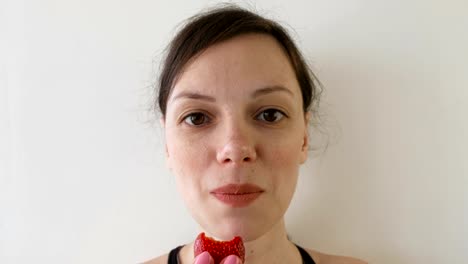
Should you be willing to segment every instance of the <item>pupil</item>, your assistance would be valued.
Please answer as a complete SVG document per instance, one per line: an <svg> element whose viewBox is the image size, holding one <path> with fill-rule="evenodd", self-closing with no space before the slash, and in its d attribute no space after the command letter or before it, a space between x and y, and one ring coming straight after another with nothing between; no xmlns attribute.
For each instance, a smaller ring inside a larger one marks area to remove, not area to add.
<svg viewBox="0 0 468 264"><path fill-rule="evenodd" d="M265 111L263 115L264 115L264 119L267 121L271 121L269 122L275 121L276 117L276 112L273 110L269 110Z"/></svg>
<svg viewBox="0 0 468 264"><path fill-rule="evenodd" d="M190 119L191 121L194 125L198 125L203 124L203 123L205 119L204 115L197 113L199 114L195 114L191 115Z"/></svg>

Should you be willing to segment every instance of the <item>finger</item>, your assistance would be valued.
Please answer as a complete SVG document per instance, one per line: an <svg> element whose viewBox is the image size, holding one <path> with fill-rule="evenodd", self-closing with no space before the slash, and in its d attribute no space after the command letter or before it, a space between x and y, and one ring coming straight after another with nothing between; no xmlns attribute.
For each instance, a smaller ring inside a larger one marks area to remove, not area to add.
<svg viewBox="0 0 468 264"><path fill-rule="evenodd" d="M229 256L223 259L220 264L242 264L242 262L240 258L238 256L234 255L229 255Z"/></svg>
<svg viewBox="0 0 468 264"><path fill-rule="evenodd" d="M213 259L207 251L204 251L195 258L194 263L195 264L214 264L214 260Z"/></svg>

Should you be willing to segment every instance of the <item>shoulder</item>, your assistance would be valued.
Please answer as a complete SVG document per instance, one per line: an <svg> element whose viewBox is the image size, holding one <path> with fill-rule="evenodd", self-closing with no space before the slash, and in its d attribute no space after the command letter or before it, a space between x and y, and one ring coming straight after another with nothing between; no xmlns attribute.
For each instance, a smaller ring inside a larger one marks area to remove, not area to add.
<svg viewBox="0 0 468 264"><path fill-rule="evenodd" d="M143 264L167 264L168 262L168 255L170 254L166 254L155 258L142 263Z"/></svg>
<svg viewBox="0 0 468 264"><path fill-rule="evenodd" d="M317 264L368 264L368 262L355 258L351 257L334 255L327 254L313 250L309 249L305 249L312 257L316 263Z"/></svg>

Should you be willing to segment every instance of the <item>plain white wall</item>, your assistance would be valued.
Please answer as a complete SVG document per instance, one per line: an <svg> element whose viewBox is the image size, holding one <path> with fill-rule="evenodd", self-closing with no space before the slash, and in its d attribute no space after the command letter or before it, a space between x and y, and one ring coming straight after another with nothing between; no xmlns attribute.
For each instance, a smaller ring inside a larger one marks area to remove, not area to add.
<svg viewBox="0 0 468 264"><path fill-rule="evenodd" d="M162 130L158 125L145 123L150 117L146 111L159 55L181 20L217 1L6 0L1 5L0 121L0 263L135 263L154 257L194 238L198 231L177 193L173 178L165 168ZM289 234L299 244L329 253L351 255L379 264L402 263L441 263L462 264L468 261L468 91L467 1L345 1L263 1L249 2L261 13L288 24L326 89L323 99L323 110L331 143L326 153L312 159L302 169L298 189L287 215Z"/></svg>

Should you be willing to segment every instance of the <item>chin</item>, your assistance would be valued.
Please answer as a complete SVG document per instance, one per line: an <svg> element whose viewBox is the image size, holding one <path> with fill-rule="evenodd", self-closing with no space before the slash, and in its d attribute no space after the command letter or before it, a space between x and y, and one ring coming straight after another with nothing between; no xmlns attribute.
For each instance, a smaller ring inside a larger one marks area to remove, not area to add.
<svg viewBox="0 0 468 264"><path fill-rule="evenodd" d="M238 219L230 221L223 220L223 223L217 223L213 225L210 225L210 228L205 228L206 232L218 240L224 240L224 241L233 239L236 236L240 236L244 242L252 241L257 239L266 233L272 227L266 224L263 220L257 223L250 221L243 221Z"/></svg>

